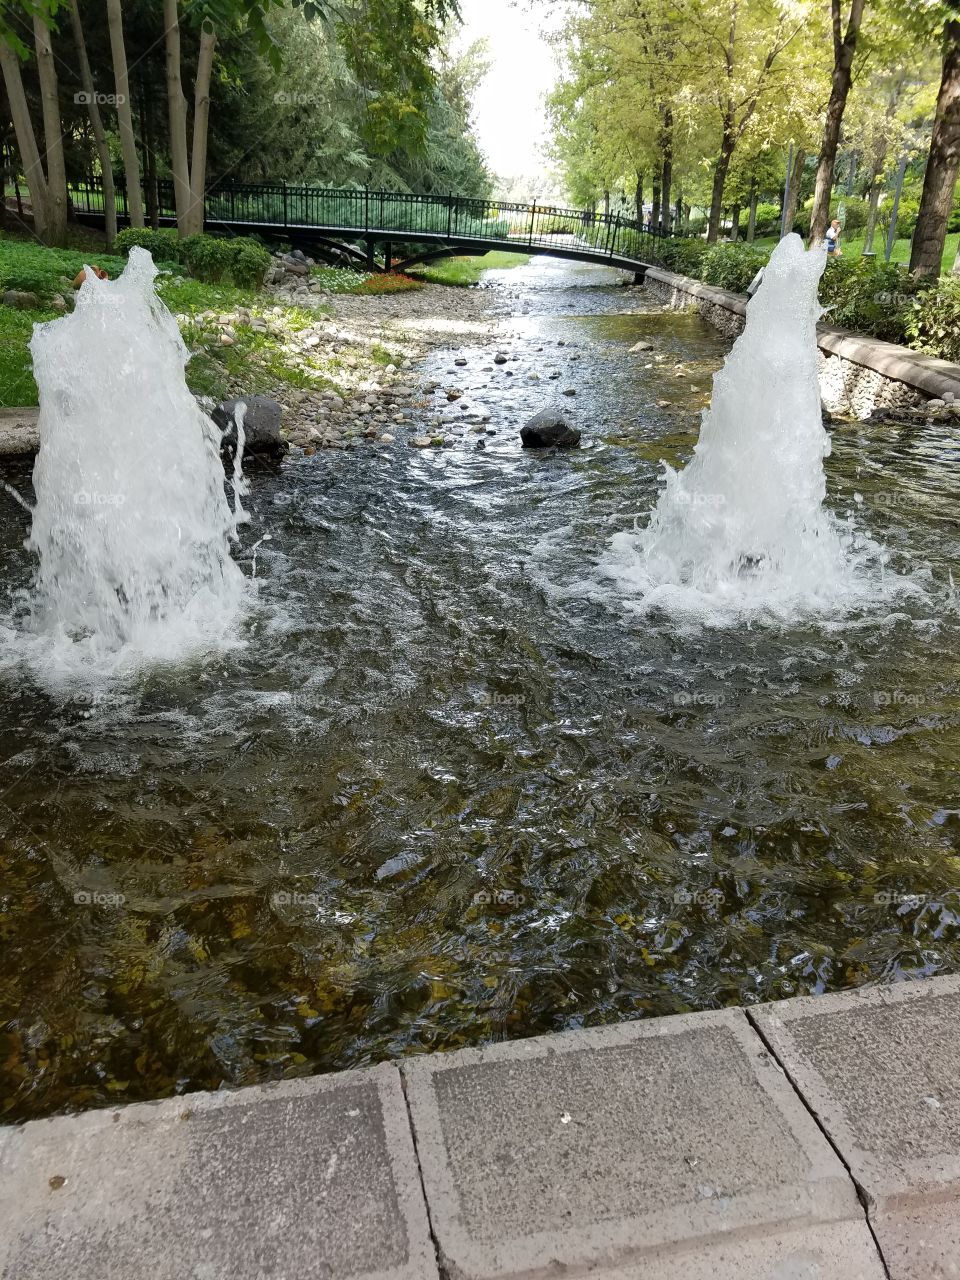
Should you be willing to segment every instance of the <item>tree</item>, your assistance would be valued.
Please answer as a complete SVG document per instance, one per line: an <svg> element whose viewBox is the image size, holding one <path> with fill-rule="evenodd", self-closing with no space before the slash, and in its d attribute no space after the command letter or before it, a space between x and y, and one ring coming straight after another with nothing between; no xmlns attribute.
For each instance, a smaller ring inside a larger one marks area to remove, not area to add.
<svg viewBox="0 0 960 1280"><path fill-rule="evenodd" d="M58 245L65 243L67 218L66 172L60 116L58 84L49 31L61 0L24 0L19 4L6 6L0 13L0 63L19 150L33 210L35 232L44 243ZM23 33L27 20L31 23L40 87L44 150L42 159L28 105L20 63L30 55Z"/></svg>
<svg viewBox="0 0 960 1280"><path fill-rule="evenodd" d="M90 66L77 0L69 0L70 17L81 80L101 167L104 210L106 246L108 252L112 252L117 230L117 217L112 162L105 132L100 114L95 86Z"/></svg>
<svg viewBox="0 0 960 1280"><path fill-rule="evenodd" d="M122 0L106 0L110 42L114 72L119 130L124 168L128 212L131 227L142 227L144 223L140 178L140 167L133 124L131 95L123 25Z"/></svg>
<svg viewBox="0 0 960 1280"><path fill-rule="evenodd" d="M831 25L833 45L833 66L830 97L828 103L816 179L810 231L810 243L817 243L823 240L829 219L834 170L839 142L841 125L852 79L853 62L863 17L866 0L850 0L850 7L845 33L842 29L842 0L831 0Z"/></svg>
<svg viewBox="0 0 960 1280"><path fill-rule="evenodd" d="M960 15L954 11L944 22L942 72L918 217L911 250L910 269L917 276L937 277L940 273L947 228L960 168ZM955 261L954 272L959 270Z"/></svg>

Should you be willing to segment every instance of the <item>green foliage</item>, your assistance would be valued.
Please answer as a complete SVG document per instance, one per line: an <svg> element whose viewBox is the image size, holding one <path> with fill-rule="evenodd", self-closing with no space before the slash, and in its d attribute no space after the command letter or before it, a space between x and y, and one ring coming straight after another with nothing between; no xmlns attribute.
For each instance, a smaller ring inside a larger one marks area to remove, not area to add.
<svg viewBox="0 0 960 1280"><path fill-rule="evenodd" d="M737 243L733 244L718 244L707 247L701 262L700 277L705 283L736 292L744 292L758 272L766 263L769 255L763 250L750 245Z"/></svg>
<svg viewBox="0 0 960 1280"><path fill-rule="evenodd" d="M172 229L134 228L127 228L120 231L116 237L115 246L118 252L128 257L131 248L139 247L149 251L155 263L165 262L176 263L182 262L181 241L176 231Z"/></svg>
<svg viewBox="0 0 960 1280"><path fill-rule="evenodd" d="M659 260L666 269L695 278L700 278L703 260L709 248L705 241L698 239L667 239L659 248Z"/></svg>
<svg viewBox="0 0 960 1280"><path fill-rule="evenodd" d="M32 361L28 346L32 333L34 323L56 318L57 312L46 310L22 311L0 306L0 406L32 406L38 403L37 389L32 372Z"/></svg>
<svg viewBox="0 0 960 1280"><path fill-rule="evenodd" d="M10 289L35 293L41 301L48 301L56 294L69 293L72 289L72 281L85 265L95 263L115 278L125 267L124 259L105 254L73 249L48 249L32 241L24 241L8 238L0 238L0 292Z"/></svg>
<svg viewBox="0 0 960 1280"><path fill-rule="evenodd" d="M485 271L492 269L506 269L524 265L530 260L529 255L500 252L491 252L482 256L457 256L441 260L413 269L410 273L414 278L433 283L460 287L477 285Z"/></svg>
<svg viewBox="0 0 960 1280"><path fill-rule="evenodd" d="M840 327L867 333L885 340L901 343L907 339L907 319L919 285L901 266L849 257L828 260L820 285L819 297L824 306L831 308L826 321Z"/></svg>
<svg viewBox="0 0 960 1280"><path fill-rule="evenodd" d="M781 216L781 208L778 204L761 202L757 206L756 213L755 234L760 235L774 234L779 232Z"/></svg>
<svg viewBox="0 0 960 1280"><path fill-rule="evenodd" d="M252 287L258 284L270 262L269 252L256 241L247 237L224 239L201 233L183 239L180 243L181 258L193 276L206 283L232 282L238 286Z"/></svg>
<svg viewBox="0 0 960 1280"><path fill-rule="evenodd" d="M239 237L230 242L231 250L230 275L237 285L243 287L254 287L260 284L271 261L270 254L260 243L249 237Z"/></svg>
<svg viewBox="0 0 960 1280"><path fill-rule="evenodd" d="M955 362L960 361L960 277L945 274L932 288L925 288L914 298L906 314L905 330L912 346L927 353Z"/></svg>

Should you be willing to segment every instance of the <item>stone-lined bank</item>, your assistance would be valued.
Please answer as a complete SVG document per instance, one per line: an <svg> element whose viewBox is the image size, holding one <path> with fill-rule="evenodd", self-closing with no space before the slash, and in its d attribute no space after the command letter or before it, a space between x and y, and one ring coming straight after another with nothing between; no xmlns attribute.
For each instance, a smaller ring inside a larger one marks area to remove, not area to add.
<svg viewBox="0 0 960 1280"><path fill-rule="evenodd" d="M890 415L900 419L933 420L960 416L960 367L891 343L822 324L817 327L820 352L820 388L824 408L831 414L849 415L861 419ZM652 266L645 275L645 289L674 309L696 309L714 328L734 339L744 328L748 297Z"/></svg>
<svg viewBox="0 0 960 1280"><path fill-rule="evenodd" d="M332 1075L205 1093L0 1127L0 1275L5 1280L306 1280L526 1280L556 1274L623 1280L935 1280L956 1276L960 1233L960 1115L955 1066L960 1040L960 980L943 976L839 994L638 1021L404 1060Z"/></svg>

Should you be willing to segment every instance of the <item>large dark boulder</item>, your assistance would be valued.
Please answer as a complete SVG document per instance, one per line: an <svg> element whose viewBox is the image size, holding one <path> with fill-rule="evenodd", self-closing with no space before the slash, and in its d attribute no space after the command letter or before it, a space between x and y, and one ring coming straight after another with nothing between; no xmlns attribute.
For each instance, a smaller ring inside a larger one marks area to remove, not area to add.
<svg viewBox="0 0 960 1280"><path fill-rule="evenodd" d="M573 448L579 445L581 438L581 432L572 426L558 410L550 408L542 411L530 419L521 429L521 440L524 448Z"/></svg>
<svg viewBox="0 0 960 1280"><path fill-rule="evenodd" d="M246 398L223 401L214 408L211 414L212 420L222 430L221 449L231 457L235 454L237 441L236 414L239 405L246 404L244 420L244 459L280 461L289 450L289 444L282 438L280 427L282 410L280 404L272 398L261 396L251 396Z"/></svg>

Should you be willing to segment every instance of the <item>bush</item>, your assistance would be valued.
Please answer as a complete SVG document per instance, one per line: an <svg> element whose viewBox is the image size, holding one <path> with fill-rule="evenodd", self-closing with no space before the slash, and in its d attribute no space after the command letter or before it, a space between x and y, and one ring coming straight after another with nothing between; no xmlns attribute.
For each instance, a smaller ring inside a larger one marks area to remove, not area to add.
<svg viewBox="0 0 960 1280"><path fill-rule="evenodd" d="M132 246L147 249L156 263L165 262L178 263L182 261L181 250L182 242L174 229L128 228L118 232L115 243L116 251L127 257Z"/></svg>
<svg viewBox="0 0 960 1280"><path fill-rule="evenodd" d="M744 293L758 271L767 263L769 255L767 251L745 244L716 244L708 247L702 258L700 277L705 283L736 292Z"/></svg>
<svg viewBox="0 0 960 1280"><path fill-rule="evenodd" d="M908 337L908 321L914 305L914 298L921 285L900 265L841 258L828 260L819 291L820 301L831 308L827 321L841 327L868 333L885 340L901 343Z"/></svg>
<svg viewBox="0 0 960 1280"><path fill-rule="evenodd" d="M950 275L940 278L936 285L924 287L912 301L906 316L905 330L912 346L927 353L952 361L960 361L960 278Z"/></svg>
<svg viewBox="0 0 960 1280"><path fill-rule="evenodd" d="M224 239L201 233L187 237L180 242L182 258L191 274L203 282L213 284L231 282L242 287L254 287L261 282L264 272L270 263L270 254L256 241L247 237Z"/></svg>
<svg viewBox="0 0 960 1280"><path fill-rule="evenodd" d="M781 219L781 209L779 205L771 203L762 202L757 204L755 227L755 233L760 236L778 233Z"/></svg>
<svg viewBox="0 0 960 1280"><path fill-rule="evenodd" d="M230 273L235 284L241 287L256 287L262 282L266 269L270 266L271 260L270 254L261 244L249 237L240 237L230 242L232 254Z"/></svg>
<svg viewBox="0 0 960 1280"><path fill-rule="evenodd" d="M180 244L182 258L191 274L196 278L206 283L220 283L226 280L231 264L230 242L203 233L199 233L184 238Z"/></svg>
<svg viewBox="0 0 960 1280"><path fill-rule="evenodd" d="M710 247L704 241L696 239L666 239L657 247L657 255L666 269L699 279L702 259Z"/></svg>

